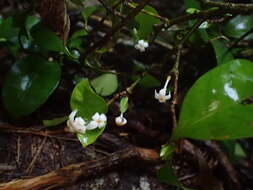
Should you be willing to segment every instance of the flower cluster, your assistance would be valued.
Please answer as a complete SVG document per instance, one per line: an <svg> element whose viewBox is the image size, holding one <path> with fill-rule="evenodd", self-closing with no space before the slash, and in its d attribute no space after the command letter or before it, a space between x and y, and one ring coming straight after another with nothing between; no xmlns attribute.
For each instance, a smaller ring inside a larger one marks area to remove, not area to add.
<svg viewBox="0 0 253 190"><path fill-rule="evenodd" d="M83 118L79 117L75 117L77 112L77 110L73 110L75 111L72 111L67 122L67 131L71 132L72 133L80 133L84 134L86 131L87 130L92 130L97 128L101 128L105 126L107 121L105 114L102 114L96 113L92 116L92 120L88 123L86 123L86 122Z"/></svg>
<svg viewBox="0 0 253 190"><path fill-rule="evenodd" d="M172 77L168 76L164 86L157 94L157 92L155 89L155 98L159 100L158 101L161 103L164 103L171 98L171 94L170 90L167 95L166 93L167 91L167 87L169 82L171 78Z"/></svg>
<svg viewBox="0 0 253 190"><path fill-rule="evenodd" d="M134 47L141 52L145 52L145 49L148 48L149 45L148 42L147 42L143 40L139 40L138 42Z"/></svg>

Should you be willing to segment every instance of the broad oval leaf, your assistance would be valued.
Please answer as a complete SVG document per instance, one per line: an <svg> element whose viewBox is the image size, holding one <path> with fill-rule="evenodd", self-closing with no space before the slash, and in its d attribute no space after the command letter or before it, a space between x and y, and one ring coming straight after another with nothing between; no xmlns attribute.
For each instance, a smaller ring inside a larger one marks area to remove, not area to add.
<svg viewBox="0 0 253 190"><path fill-rule="evenodd" d="M148 37L152 31L155 24L159 24L160 22L160 20L159 19L154 17L155 16L151 16L153 13L153 15L157 15L158 14L156 10L152 7L147 5L147 6L144 7L144 11L146 11L150 13L151 15L146 14L141 12L135 17L136 22L139 24L138 33L140 39L144 39Z"/></svg>
<svg viewBox="0 0 253 190"><path fill-rule="evenodd" d="M91 88L89 84L89 82L86 78L86 80L82 80L77 84L72 93L71 99L70 101L71 109L74 110L78 110L78 115L86 119L86 120L90 120L91 118L96 112L101 113L106 113L108 108L106 103L103 98L102 98L95 93Z"/></svg>
<svg viewBox="0 0 253 190"><path fill-rule="evenodd" d="M232 19L225 25L224 30L225 34L230 37L236 38L240 38L242 36L247 32L251 30L253 27L253 16L251 15L246 16L238 15ZM245 38L245 39L249 39L253 37L253 34L251 34L246 37Z"/></svg>
<svg viewBox="0 0 253 190"><path fill-rule="evenodd" d="M190 90L184 100L180 115L179 124L172 136L173 140L181 138L208 139L214 139L218 140L225 139L233 139L251 137L253 136L253 119L251 116L253 112L253 106L250 101L250 99L253 95L253 63L249 61L240 59L236 60L233 60L225 64L220 65L199 78Z"/></svg>
<svg viewBox="0 0 253 190"><path fill-rule="evenodd" d="M41 105L46 101L50 94L54 91L58 84L60 79L60 66L55 62L50 62L38 56L28 56L14 64L8 74L3 87L2 96L4 105L8 112L14 116L19 117L23 116L28 115L37 109Z"/></svg>
<svg viewBox="0 0 253 190"><path fill-rule="evenodd" d="M91 81L91 84L97 93L103 96L108 96L112 94L117 90L118 86L118 81L117 76L116 74L108 73L106 74L100 75L100 76L96 78Z"/></svg>
<svg viewBox="0 0 253 190"><path fill-rule="evenodd" d="M102 98L95 93L91 88L87 79L79 82L74 89L72 94L70 103L71 105L71 109L74 110L78 110L78 115L82 117L86 120L91 120L91 118L96 112L101 113L106 113L108 108L106 103L103 98ZM82 145L85 147L92 143L96 141L96 140L101 134L104 131L105 127L101 128L99 128L92 130L88 130L83 134L77 134L77 136Z"/></svg>
<svg viewBox="0 0 253 190"><path fill-rule="evenodd" d="M62 40L52 31L40 22L33 27L31 31L31 34L33 38L35 43L43 49L48 50L60 52L66 52L66 50Z"/></svg>

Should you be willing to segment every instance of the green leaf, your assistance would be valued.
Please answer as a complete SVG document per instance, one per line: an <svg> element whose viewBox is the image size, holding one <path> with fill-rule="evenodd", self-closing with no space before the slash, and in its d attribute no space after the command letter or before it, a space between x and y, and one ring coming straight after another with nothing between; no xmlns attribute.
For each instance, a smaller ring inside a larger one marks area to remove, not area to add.
<svg viewBox="0 0 253 190"><path fill-rule="evenodd" d="M184 0L185 7L189 9L189 8L200 9L201 8L200 3L196 0Z"/></svg>
<svg viewBox="0 0 253 190"><path fill-rule="evenodd" d="M65 52L66 50L62 40L52 31L40 22L32 28L31 33L32 36L34 40L34 43L41 47L42 49L54 51L59 52Z"/></svg>
<svg viewBox="0 0 253 190"><path fill-rule="evenodd" d="M161 85L160 81L150 74L149 73L145 73L145 74L142 78L139 83L139 85L145 88L150 88L159 87ZM137 77L134 78L137 79Z"/></svg>
<svg viewBox="0 0 253 190"><path fill-rule="evenodd" d="M172 159L171 158L173 151L174 153L175 147L175 146L171 144L164 144L166 145L162 145L160 152L160 157L164 160Z"/></svg>
<svg viewBox="0 0 253 190"><path fill-rule="evenodd" d="M44 103L52 92L54 91L58 84L60 79L60 69L59 65L55 62L50 62L38 56L31 56L26 57L14 64L8 74L4 83L2 94L3 102L5 107L9 113L17 117L28 115L33 112Z"/></svg>
<svg viewBox="0 0 253 190"><path fill-rule="evenodd" d="M18 30L19 29L15 28L14 24L13 17L9 17L7 18L2 20L1 24L0 25L0 39L10 40L12 38L18 35Z"/></svg>
<svg viewBox="0 0 253 190"><path fill-rule="evenodd" d="M40 19L36 17L32 16L27 16L25 23L25 28L27 33L30 38L31 36L30 31L33 27L34 26L39 23Z"/></svg>
<svg viewBox="0 0 253 190"><path fill-rule="evenodd" d="M192 14L197 13L201 10L194 8L188 8L187 10L186 8L186 13Z"/></svg>
<svg viewBox="0 0 253 190"><path fill-rule="evenodd" d="M235 148L235 153L234 151L235 155L236 156L240 158L246 158L247 156L247 154L243 148L239 143L236 143Z"/></svg>
<svg viewBox="0 0 253 190"><path fill-rule="evenodd" d="M160 23L160 20L157 18L156 18L153 16L140 12L135 18L135 21L139 24L138 33L140 39L144 39L148 37L149 33L150 35L153 29L153 26ZM147 6L144 7L144 10L149 12L156 15L159 13L152 7L147 5Z"/></svg>
<svg viewBox="0 0 253 190"><path fill-rule="evenodd" d="M247 102L249 97L253 96L253 63L246 60L239 59L237 60L233 60L225 64L223 64L217 67L200 77L187 94L184 100L180 115L179 124L172 136L172 139L186 138L203 139L214 139L218 140L233 139L251 137L253 136L253 120L250 116L253 111L253 105Z"/></svg>
<svg viewBox="0 0 253 190"><path fill-rule="evenodd" d="M78 110L78 115L79 115L87 120L90 120L91 118L96 112L101 113L106 113L108 108L106 103L103 98L102 98L95 93L91 88L89 84L88 80L82 80L76 85L72 93L70 103L72 111L73 110Z"/></svg>
<svg viewBox="0 0 253 190"><path fill-rule="evenodd" d="M120 111L121 113L125 113L127 111L128 107L128 97L123 97L120 102Z"/></svg>
<svg viewBox="0 0 253 190"><path fill-rule="evenodd" d="M178 187L181 187L181 185L179 181L178 180L177 176L176 176L172 167L172 162L170 158L163 167L158 171L157 176L159 180L165 183L170 185L174 185Z"/></svg>
<svg viewBox="0 0 253 190"><path fill-rule="evenodd" d="M68 116L62 116L64 117L60 117L49 120L43 120L43 125L47 127L55 126L60 124L64 122L68 119Z"/></svg>
<svg viewBox="0 0 253 190"><path fill-rule="evenodd" d="M253 28L253 16L251 15L244 16L240 15L238 15L232 19L225 25L224 30L225 34L230 37L237 38L239 38L244 34L249 31ZM249 34L245 39L249 39L253 38L253 34Z"/></svg>
<svg viewBox="0 0 253 190"><path fill-rule="evenodd" d="M103 96L108 96L112 94L117 90L118 86L118 81L117 76L116 74L108 73L107 74L103 74L96 78L91 81L91 84L93 88L94 88L97 93Z"/></svg>
<svg viewBox="0 0 253 190"><path fill-rule="evenodd" d="M97 10L99 6L88 6L90 7L86 7L81 13L82 16L85 22L86 27L88 23L88 18Z"/></svg>
<svg viewBox="0 0 253 190"><path fill-rule="evenodd" d="M82 80L77 84L72 93L71 100L70 99L71 109L74 110L78 110L78 115L82 117L86 120L91 120L92 117L96 112L101 113L106 113L108 108L106 103L103 98L102 98L95 93L91 88L89 84L88 80ZM101 135L105 128L104 126L103 128L99 128L92 130L88 130L83 134L77 134L77 136L82 145L85 147L92 143Z"/></svg>
<svg viewBox="0 0 253 190"><path fill-rule="evenodd" d="M216 57L217 63L219 65L220 65L229 61L233 59L233 54L230 52L228 52L228 48L227 45L224 40L218 39L214 40L212 40L211 43L214 49Z"/></svg>
<svg viewBox="0 0 253 190"><path fill-rule="evenodd" d="M83 147L85 147L95 142L97 138L101 135L105 128L104 126L103 128L99 128L92 130L87 130L85 133L85 134L78 133L77 136Z"/></svg>

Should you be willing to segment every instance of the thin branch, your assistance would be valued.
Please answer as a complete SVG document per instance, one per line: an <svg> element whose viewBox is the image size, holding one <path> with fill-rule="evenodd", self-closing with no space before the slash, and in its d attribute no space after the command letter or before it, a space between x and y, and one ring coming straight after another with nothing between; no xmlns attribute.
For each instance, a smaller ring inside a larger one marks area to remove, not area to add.
<svg viewBox="0 0 253 190"><path fill-rule="evenodd" d="M177 123L176 108L178 96L178 92L179 74L179 69L181 54L182 49L184 44L189 38L198 28L202 23L205 20L201 19L198 21L197 21L191 29L191 30L187 32L187 33L178 44L177 46L176 61L171 71L170 72L173 76L174 74L174 80L173 91L172 100L170 106L170 110L172 114L172 119L173 129L174 131L177 126Z"/></svg>
<svg viewBox="0 0 253 190"><path fill-rule="evenodd" d="M252 13L253 9L253 3L249 3L245 4L239 3L221 2L219 2L207 0L197 0L200 2L205 5L211 6L214 7L218 7L227 11L227 12L234 13L240 13L244 14L248 13Z"/></svg>
<svg viewBox="0 0 253 190"><path fill-rule="evenodd" d="M138 6L127 15L126 18L125 18L118 24L106 35L99 41L90 47L88 49L85 53L83 57L84 59L90 54L97 50L97 49L102 47L106 45L108 41L110 41L112 37L132 20L144 7L150 0L144 0L140 2Z"/></svg>

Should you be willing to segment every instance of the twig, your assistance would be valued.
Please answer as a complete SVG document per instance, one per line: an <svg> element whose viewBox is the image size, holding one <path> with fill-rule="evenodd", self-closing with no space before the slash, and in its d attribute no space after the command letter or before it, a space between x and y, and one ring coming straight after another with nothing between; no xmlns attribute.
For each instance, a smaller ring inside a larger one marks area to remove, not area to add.
<svg viewBox="0 0 253 190"><path fill-rule="evenodd" d="M20 141L21 141L20 135L18 135L17 140L17 152L16 161L19 166L20 158L20 149L21 145Z"/></svg>
<svg viewBox="0 0 253 190"><path fill-rule="evenodd" d="M221 150L218 143L214 141L207 141L209 142L205 144L210 147L211 147L215 154L216 154L216 158L218 159L221 164L225 169L229 175L228 175L231 180L232 180L234 185L235 185L234 189L241 189L241 187L240 183L238 179L238 175L234 167L229 160L228 156Z"/></svg>
<svg viewBox="0 0 253 190"><path fill-rule="evenodd" d="M110 105L111 104L119 98L123 96L130 95L132 94L133 90L138 83L141 79L140 77L139 79L138 79L134 82L128 87L127 86L126 90L120 92L114 95L113 98L110 99L107 103L107 105Z"/></svg>
<svg viewBox="0 0 253 190"><path fill-rule="evenodd" d="M90 47L88 49L83 56L83 60L84 59L90 54L97 50L97 49L102 47L107 44L107 43L114 35L115 34L130 22L144 7L150 0L144 0L140 2L138 6L127 15L126 18L125 18L118 24L106 35L99 41Z"/></svg>
<svg viewBox="0 0 253 190"><path fill-rule="evenodd" d="M32 161L31 162L27 168L26 171L26 173L30 175L33 169L35 163L39 155L40 154L43 147L46 141L47 137L44 137L43 141L42 139L42 142L37 151L33 157Z"/></svg>
<svg viewBox="0 0 253 190"><path fill-rule="evenodd" d="M253 3L244 4L240 3L221 2L217 2L208 0L197 0L200 2L205 5L211 6L214 7L218 7L227 11L231 13L251 13L253 10Z"/></svg>
<svg viewBox="0 0 253 190"><path fill-rule="evenodd" d="M177 103L178 84L179 76L179 67L181 55L181 52L184 44L188 39L198 28L204 20L203 19L199 19L201 20L197 21L188 33L182 39L178 44L177 46L176 61L171 71L170 70L170 74L174 75L174 80L173 91L172 100L170 106L170 110L172 114L173 129L174 131L177 125L176 107Z"/></svg>
<svg viewBox="0 0 253 190"><path fill-rule="evenodd" d="M76 183L75 182L82 177L82 178L86 178L91 176L95 176L103 172L113 168L124 162L133 160L138 162L137 166L141 166L143 163L147 163L152 164L159 162L159 156L156 150L151 149L147 149L136 147L130 147L114 153L108 156L103 157L99 159L92 161L69 165L60 169L51 172L41 176L36 177L29 179L21 179L13 180L7 183L0 184L0 190L37 190L42 189L46 190L53 189Z"/></svg>
<svg viewBox="0 0 253 190"><path fill-rule="evenodd" d="M54 138L62 140L71 141L78 141L78 139L74 138L63 137L61 136L57 136L54 134L61 134L65 132L63 130L59 131L48 131L50 130L40 131L28 128L23 128L23 129L19 127L15 127L11 125L7 124L0 124L0 131L2 132L9 133L26 134L30 134L34 135L47 137Z"/></svg>

